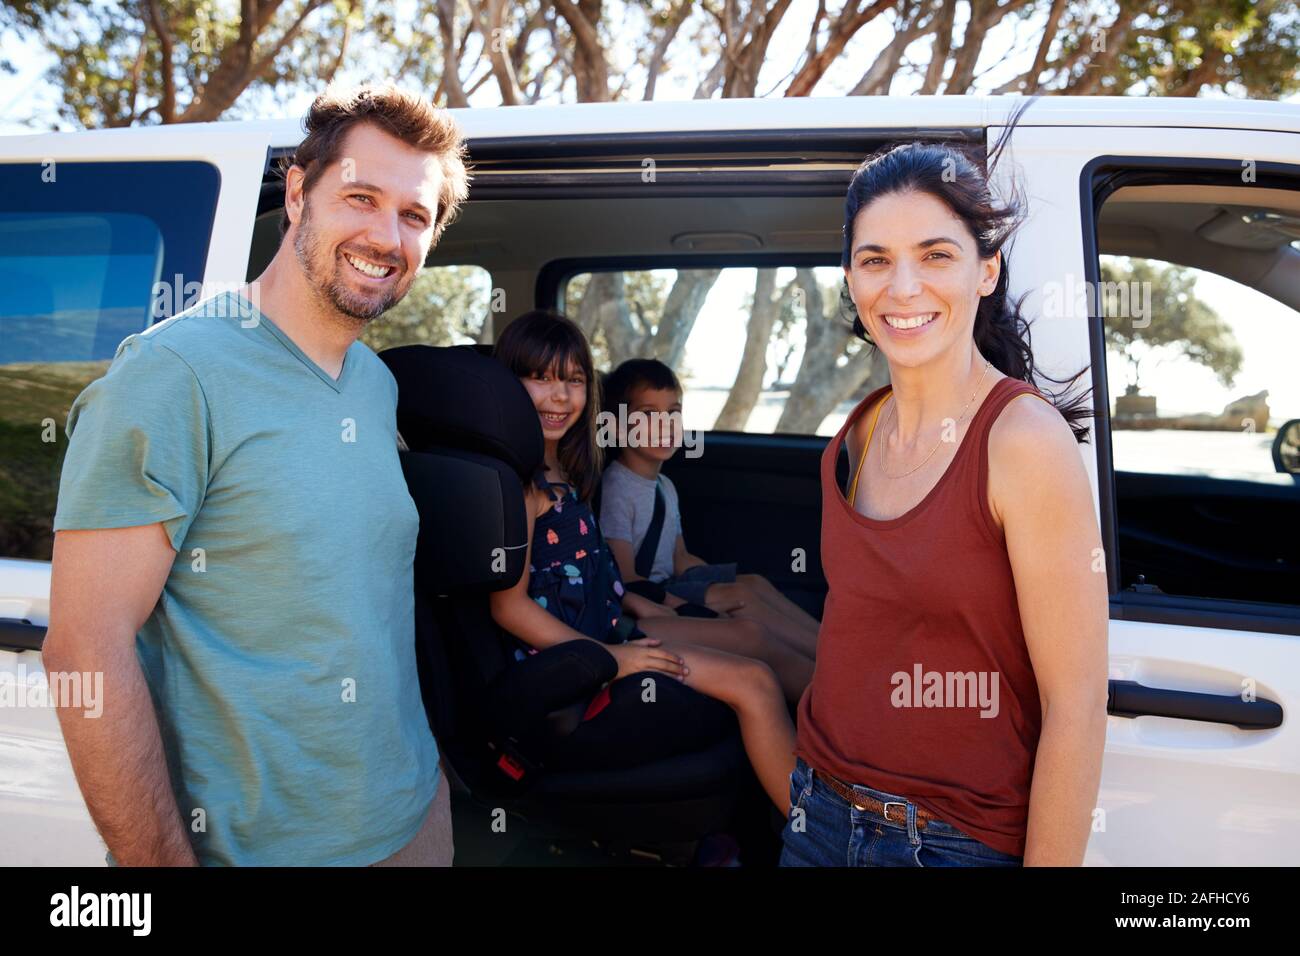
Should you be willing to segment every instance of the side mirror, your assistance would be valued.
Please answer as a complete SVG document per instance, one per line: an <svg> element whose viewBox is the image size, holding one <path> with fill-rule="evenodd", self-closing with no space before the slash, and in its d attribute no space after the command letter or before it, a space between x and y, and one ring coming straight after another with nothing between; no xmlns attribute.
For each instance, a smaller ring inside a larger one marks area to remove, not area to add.
<svg viewBox="0 0 1300 956"><path fill-rule="evenodd" d="M1288 421L1279 428L1272 445L1272 457L1277 472L1296 474L1300 473L1300 419L1293 419Z"/></svg>

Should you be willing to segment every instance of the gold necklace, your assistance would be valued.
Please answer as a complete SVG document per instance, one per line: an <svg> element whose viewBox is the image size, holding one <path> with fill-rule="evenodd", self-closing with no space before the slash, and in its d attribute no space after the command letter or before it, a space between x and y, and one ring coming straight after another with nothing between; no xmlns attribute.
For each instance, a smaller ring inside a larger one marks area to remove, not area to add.
<svg viewBox="0 0 1300 956"><path fill-rule="evenodd" d="M882 436L879 459L881 474L892 480L898 480L911 474L923 467L930 459L939 446L943 443L942 432L940 439L922 462L913 468L899 475L890 475L885 468L885 445L887 441L887 436ZM986 364L976 387L956 423L960 424L965 417L987 373L990 364L986 358ZM895 410L894 405L891 405L891 416L894 416Z"/></svg>

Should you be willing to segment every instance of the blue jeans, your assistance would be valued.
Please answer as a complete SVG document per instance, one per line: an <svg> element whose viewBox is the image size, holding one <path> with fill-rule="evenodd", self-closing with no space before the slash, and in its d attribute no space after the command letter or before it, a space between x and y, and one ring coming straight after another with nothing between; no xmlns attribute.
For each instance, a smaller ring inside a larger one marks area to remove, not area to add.
<svg viewBox="0 0 1300 956"><path fill-rule="evenodd" d="M733 583L736 579L738 565L734 562L724 564L709 564L692 566L681 574L669 577L661 582L666 591L690 603L705 605L708 588L714 583Z"/></svg>
<svg viewBox="0 0 1300 956"><path fill-rule="evenodd" d="M992 866L1012 867L1022 865L1022 859L996 850L941 820L931 818L922 829L916 823L917 806L903 797L856 785L853 790L883 803L903 804L905 810L892 806L888 821L879 811L859 810L819 779L814 778L807 764L799 758L790 779L791 810L782 833L783 845L780 866L898 866L917 867Z"/></svg>

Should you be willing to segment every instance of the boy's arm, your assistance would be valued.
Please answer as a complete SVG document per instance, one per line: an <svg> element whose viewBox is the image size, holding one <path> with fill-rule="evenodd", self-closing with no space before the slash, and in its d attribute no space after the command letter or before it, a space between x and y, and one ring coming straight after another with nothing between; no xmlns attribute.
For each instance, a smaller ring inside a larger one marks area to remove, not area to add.
<svg viewBox="0 0 1300 956"><path fill-rule="evenodd" d="M628 590L623 599L623 604L636 618L662 615L665 608L672 609L686 603L683 599L667 593L662 604ZM646 580L635 572L635 558L630 541L606 537L606 542L617 562L619 570L625 584Z"/></svg>
<svg viewBox="0 0 1300 956"><path fill-rule="evenodd" d="M687 551L683 534L678 534L674 551L674 574L680 574L691 567L705 565L709 563Z"/></svg>
<svg viewBox="0 0 1300 956"><path fill-rule="evenodd" d="M620 576L625 584L645 579L635 570L635 545L633 541L635 515L633 501L622 484L606 479L599 517L599 527L602 536L615 558Z"/></svg>

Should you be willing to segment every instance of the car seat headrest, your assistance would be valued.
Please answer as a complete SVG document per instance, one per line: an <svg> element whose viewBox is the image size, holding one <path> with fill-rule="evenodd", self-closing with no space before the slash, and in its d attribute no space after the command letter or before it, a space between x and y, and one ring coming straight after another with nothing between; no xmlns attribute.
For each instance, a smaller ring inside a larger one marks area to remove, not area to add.
<svg viewBox="0 0 1300 956"><path fill-rule="evenodd" d="M387 349L379 354L398 383L397 427L410 451L427 451L438 447L481 453L506 463L526 485L543 462L543 438L537 413L525 387L503 364L483 352L484 346L450 346L410 345Z"/></svg>

